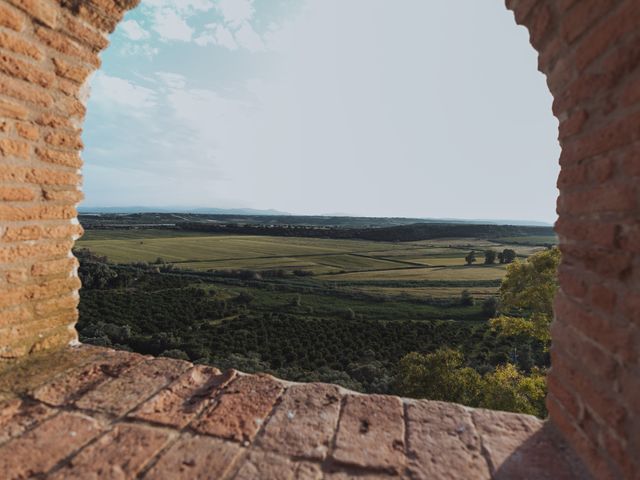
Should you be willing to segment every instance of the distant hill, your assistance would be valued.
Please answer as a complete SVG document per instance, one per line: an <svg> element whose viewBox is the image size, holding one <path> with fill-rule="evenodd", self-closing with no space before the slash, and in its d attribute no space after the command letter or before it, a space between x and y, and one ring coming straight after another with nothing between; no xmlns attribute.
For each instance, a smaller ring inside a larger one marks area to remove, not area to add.
<svg viewBox="0 0 640 480"><path fill-rule="evenodd" d="M195 214L226 215L250 215L254 216L258 215L273 216L291 215L291 214L273 209L265 209L265 210L246 208L235 208L229 209L201 207L158 207L136 206L125 206L121 207L81 207L77 210L82 214L124 214L147 213L163 213L168 214L172 213Z"/></svg>
<svg viewBox="0 0 640 480"><path fill-rule="evenodd" d="M286 219L278 218L277 223L306 224L345 225L368 225L372 226L393 225L405 225L417 223L442 224L499 225L530 226L539 226L550 227L553 223L529 220L493 219L425 218L397 217L371 217L353 216L341 213L318 215L297 215L272 209L232 208L228 209L204 207L158 207L136 206L110 207L91 207L81 206L78 210L80 214L86 215L95 214L107 215L112 214L120 215L143 214L178 214L253 217L287 217ZM252 223L248 218L236 220ZM262 220L256 223L263 223Z"/></svg>

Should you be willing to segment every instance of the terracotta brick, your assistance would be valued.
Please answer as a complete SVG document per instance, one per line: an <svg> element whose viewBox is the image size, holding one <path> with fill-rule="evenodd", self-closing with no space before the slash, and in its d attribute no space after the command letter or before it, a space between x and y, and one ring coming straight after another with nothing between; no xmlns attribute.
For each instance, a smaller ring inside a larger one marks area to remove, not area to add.
<svg viewBox="0 0 640 480"><path fill-rule="evenodd" d="M41 160L49 163L71 167L80 168L83 162L77 152L61 151L38 147L36 149L36 153Z"/></svg>
<svg viewBox="0 0 640 480"><path fill-rule="evenodd" d="M42 205L37 204L34 206L21 207L6 205L0 205L0 219L7 221L51 220L70 219L77 217L77 213L75 208L70 206Z"/></svg>
<svg viewBox="0 0 640 480"><path fill-rule="evenodd" d="M93 389L111 379L119 377L127 370L143 361L144 357L140 355L121 351L113 352L89 364L66 372L51 379L36 389L33 393L33 397L40 401L53 406L67 406Z"/></svg>
<svg viewBox="0 0 640 480"><path fill-rule="evenodd" d="M83 119L86 114L86 107L82 102L75 98L68 97L66 99L58 101L57 105L59 113L65 116L78 118Z"/></svg>
<svg viewBox="0 0 640 480"><path fill-rule="evenodd" d="M98 69L101 63L99 58L94 51L83 48L78 45L65 35L57 31L42 27L37 27L35 31L37 37L47 46L56 50L61 53L87 63Z"/></svg>
<svg viewBox="0 0 640 480"><path fill-rule="evenodd" d="M100 424L94 419L81 415L63 412L20 437L0 446L0 469L6 479L30 478L36 475L45 473L57 463L99 434L101 430Z"/></svg>
<svg viewBox="0 0 640 480"><path fill-rule="evenodd" d="M163 480L169 478L176 480L207 480L213 478L223 478L231 468L243 450L238 444L208 437L184 435L167 450L149 472L145 475L145 479L152 480Z"/></svg>
<svg viewBox="0 0 640 480"><path fill-rule="evenodd" d="M24 122L17 122L15 127L17 132L19 136L28 140L37 140L39 137L39 129L34 125L30 123Z"/></svg>
<svg viewBox="0 0 640 480"><path fill-rule="evenodd" d="M7 309L0 310L0 328L4 328L4 327L18 323L30 321L32 319L32 315L30 309L25 306L12 306Z"/></svg>
<svg viewBox="0 0 640 480"><path fill-rule="evenodd" d="M0 26L6 27L18 32L22 31L24 27L24 23L21 15L11 8L7 7L9 6L0 5Z"/></svg>
<svg viewBox="0 0 640 480"><path fill-rule="evenodd" d="M239 377L227 387L214 406L207 409L191 426L196 432L220 437L237 441L252 441L284 389L282 383L267 375L254 375Z"/></svg>
<svg viewBox="0 0 640 480"><path fill-rule="evenodd" d="M371 468L396 472L404 463L404 424L402 403L398 397L375 395L364 396L356 395L347 395L335 441L335 448L332 457L339 462L364 468ZM368 452L377 452L373 456Z"/></svg>
<svg viewBox="0 0 640 480"><path fill-rule="evenodd" d="M36 123L46 127L68 129L73 129L73 125L68 118L56 115L49 113L41 113L36 119Z"/></svg>
<svg viewBox="0 0 640 480"><path fill-rule="evenodd" d="M563 37L567 42L571 43L590 26L598 19L607 14L615 2L614 0L581 0L573 9L569 11L562 21L561 29Z"/></svg>
<svg viewBox="0 0 640 480"><path fill-rule="evenodd" d="M84 194L81 190L75 189L47 188L42 190L44 200L48 201L52 201L76 204L84 199Z"/></svg>
<svg viewBox="0 0 640 480"><path fill-rule="evenodd" d="M65 132L49 132L45 137L45 141L50 145L57 147L64 147L76 150L79 150L83 148L83 143L78 134L74 134Z"/></svg>
<svg viewBox="0 0 640 480"><path fill-rule="evenodd" d="M55 411L48 407L39 403L16 398L0 403L0 444L17 437L25 431L34 427L53 415Z"/></svg>
<svg viewBox="0 0 640 480"><path fill-rule="evenodd" d="M0 100L0 116L17 119L26 119L28 115L28 110L20 105L10 102Z"/></svg>
<svg viewBox="0 0 640 480"><path fill-rule="evenodd" d="M16 157L22 159L28 159L30 152L30 148L29 144L22 141L14 140L5 138L0 140L0 155L7 157Z"/></svg>
<svg viewBox="0 0 640 480"><path fill-rule="evenodd" d="M37 196L36 192L32 189L25 187L4 187L0 186L0 201L29 201L34 200Z"/></svg>
<svg viewBox="0 0 640 480"><path fill-rule="evenodd" d="M30 15L36 20L54 29L57 25L58 9L55 3L51 2L48 0L7 0Z"/></svg>
<svg viewBox="0 0 640 480"><path fill-rule="evenodd" d="M234 477L235 480L251 480L255 479L266 480L319 480L324 478L321 470L318 465L305 462L294 462L285 457L268 452L256 451L251 451L243 461L242 466Z"/></svg>
<svg viewBox="0 0 640 480"><path fill-rule="evenodd" d="M6 242L10 242L30 240L61 239L68 239L82 235L82 227L79 225L68 224L66 225L50 226L44 227L37 225L32 225L17 227L7 227L1 239ZM64 243L63 248L68 246L68 252L73 244L69 243ZM59 255L61 251L60 247L54 250ZM8 247L11 248L19 248L17 247Z"/></svg>
<svg viewBox="0 0 640 480"><path fill-rule="evenodd" d="M43 87L48 87L52 85L54 80L54 76L53 73L43 70L35 66L30 63L16 58L6 53L0 52L0 72Z"/></svg>
<svg viewBox="0 0 640 480"><path fill-rule="evenodd" d="M39 48L31 42L24 40L18 35L3 31L0 30L0 47L30 58L37 60L42 60L43 55Z"/></svg>
<svg viewBox="0 0 640 480"><path fill-rule="evenodd" d="M306 385L295 385L288 388L260 438L258 444L261 448L279 453L286 456L300 457L319 460L323 460L329 451L338 420L342 395L337 387L323 384L310 384Z"/></svg>
<svg viewBox="0 0 640 480"><path fill-rule="evenodd" d="M74 291L73 293L39 302L34 307L34 313L41 318L45 318L62 312L76 309L78 305L78 298ZM65 316L70 319L73 317L67 313Z"/></svg>
<svg viewBox="0 0 640 480"><path fill-rule="evenodd" d="M588 118L588 114L584 109L579 109L571 114L568 119L560 123L559 132L559 138L563 139L581 132L584 125Z"/></svg>
<svg viewBox="0 0 640 480"><path fill-rule="evenodd" d="M79 408L103 412L116 416L122 416L145 401L159 390L174 380L182 373L189 368L189 364L185 362L171 359L156 359L146 361L124 372L121 376L103 384L92 390L78 400L76 404Z"/></svg>
<svg viewBox="0 0 640 480"><path fill-rule="evenodd" d="M427 401L411 401L406 403L408 450L410 458L409 470L414 478L445 478L456 472L460 477L481 479L490 477L489 467L482 453L482 446L480 438L474 426L472 417L464 407L455 404Z"/></svg>
<svg viewBox="0 0 640 480"><path fill-rule="evenodd" d="M95 52L99 52L108 46L109 42L104 32L95 29L88 26L80 19L67 12L63 12L61 21L64 26L60 30L74 39L90 47Z"/></svg>
<svg viewBox="0 0 640 480"><path fill-rule="evenodd" d="M215 368L203 366L194 366L173 383L158 393L131 413L129 417L174 427L179 429L183 428L206 407L212 403L214 398L235 376L235 371L230 371L222 374Z"/></svg>
<svg viewBox="0 0 640 480"><path fill-rule="evenodd" d="M168 431L135 425L117 424L113 429L76 455L66 466L48 478L62 480L73 479L84 480L88 478L135 478L158 452L168 443L172 436Z"/></svg>
<svg viewBox="0 0 640 480"><path fill-rule="evenodd" d="M53 99L50 93L33 87L27 83L23 82L4 76L0 74L0 94L3 94L18 100L22 100L29 103L42 107L48 108L53 105Z"/></svg>
<svg viewBox="0 0 640 480"><path fill-rule="evenodd" d="M83 83L92 72L92 69L86 68L79 65L74 65L67 62L59 58L54 58L53 61L58 75L81 84Z"/></svg>

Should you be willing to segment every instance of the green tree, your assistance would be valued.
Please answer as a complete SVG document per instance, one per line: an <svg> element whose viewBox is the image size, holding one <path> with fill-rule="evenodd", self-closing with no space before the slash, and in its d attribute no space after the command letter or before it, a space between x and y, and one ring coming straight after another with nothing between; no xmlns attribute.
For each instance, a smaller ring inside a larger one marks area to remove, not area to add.
<svg viewBox="0 0 640 480"><path fill-rule="evenodd" d="M464 289L461 293L460 300L460 304L463 306L473 306L475 303L475 299L467 289Z"/></svg>
<svg viewBox="0 0 640 480"><path fill-rule="evenodd" d="M492 327L504 335L511 336L526 335L540 340L548 344L550 340L550 324L553 317L553 301L558 284L556 274L560 259L560 252L557 247L534 254L524 262L515 262L507 267L507 273L500 287L500 310L502 314L491 320Z"/></svg>
<svg viewBox="0 0 640 480"><path fill-rule="evenodd" d="M432 353L424 354L414 352L407 354L400 360L398 372L398 389L401 395L417 398L424 398L461 403L472 406L478 406L481 392L481 377L474 369L465 366L463 353L447 348L441 348Z"/></svg>
<svg viewBox="0 0 640 480"><path fill-rule="evenodd" d="M485 251L484 256L485 254L485 258L484 263L487 264L495 264L497 253L495 250L490 249Z"/></svg>
<svg viewBox="0 0 640 480"><path fill-rule="evenodd" d="M517 258L516 252L512 249L504 249L502 252L498 253L498 257L499 263L504 264L509 264L516 260L516 256Z"/></svg>
<svg viewBox="0 0 640 480"><path fill-rule="evenodd" d="M476 262L476 256L475 251L471 251L465 258L467 265L471 265L472 263Z"/></svg>
<svg viewBox="0 0 640 480"><path fill-rule="evenodd" d="M545 400L546 394L546 374L541 370L535 367L529 375L525 375L510 363L496 367L495 371L485 374L483 378L481 406L485 408L529 414L541 417L546 416Z"/></svg>

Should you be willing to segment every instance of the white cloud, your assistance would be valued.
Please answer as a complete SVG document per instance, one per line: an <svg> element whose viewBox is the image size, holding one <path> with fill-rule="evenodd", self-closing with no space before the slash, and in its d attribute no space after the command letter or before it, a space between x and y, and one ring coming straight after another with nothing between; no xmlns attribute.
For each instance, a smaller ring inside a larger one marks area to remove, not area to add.
<svg viewBox="0 0 640 480"><path fill-rule="evenodd" d="M183 75L175 73L169 72L156 72L156 76L162 80L165 85L172 89L181 89L185 88L186 84L186 79Z"/></svg>
<svg viewBox="0 0 640 480"><path fill-rule="evenodd" d="M120 24L120 28L125 35L130 39L136 41L145 39L149 38L149 33L135 20L126 20Z"/></svg>
<svg viewBox="0 0 640 480"><path fill-rule="evenodd" d="M214 6L214 2L211 0L146 0L142 3L145 7L153 9L162 9L169 8L181 14L191 14L195 12L211 10Z"/></svg>
<svg viewBox="0 0 640 480"><path fill-rule="evenodd" d="M168 8L163 8L155 11L153 18L153 28L160 36L162 40L168 41L175 40L187 42L191 40L193 33L193 29L187 24L186 19L175 10Z"/></svg>
<svg viewBox="0 0 640 480"><path fill-rule="evenodd" d="M265 47L264 43L259 35L254 30L249 23L244 23L237 31L235 34L235 39L239 45L248 50L254 52L264 51Z"/></svg>
<svg viewBox="0 0 640 480"><path fill-rule="evenodd" d="M208 30L195 39L196 43L201 46L204 46L212 44L224 47L230 50L235 50L239 48L232 32L228 29L221 25L213 24L207 25Z"/></svg>
<svg viewBox="0 0 640 480"><path fill-rule="evenodd" d="M159 49L148 44L136 44L129 42L121 46L120 52L126 56L141 56L146 57L150 59L154 57L159 53Z"/></svg>
<svg viewBox="0 0 640 480"><path fill-rule="evenodd" d="M216 6L218 10L222 15L224 19L224 22L236 28L251 20L255 12L253 5L253 0L218 0Z"/></svg>
<svg viewBox="0 0 640 480"><path fill-rule="evenodd" d="M156 106L156 91L136 84L128 80L113 76L108 75L98 70L91 83L92 94L91 98L93 102L106 109L116 109L120 112L124 112L133 115L138 115L143 113L142 111Z"/></svg>

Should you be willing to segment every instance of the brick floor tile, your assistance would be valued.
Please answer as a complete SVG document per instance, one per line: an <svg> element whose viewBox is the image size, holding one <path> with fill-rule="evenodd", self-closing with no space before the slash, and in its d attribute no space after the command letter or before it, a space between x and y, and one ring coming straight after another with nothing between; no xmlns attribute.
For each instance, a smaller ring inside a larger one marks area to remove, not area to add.
<svg viewBox="0 0 640 480"><path fill-rule="evenodd" d="M482 438L482 443L491 466L494 470L498 469L507 458L524 442L542 428L543 422L533 416L488 410L480 409L472 411L472 416L478 433Z"/></svg>
<svg viewBox="0 0 640 480"><path fill-rule="evenodd" d="M193 429L198 432L238 441L252 441L284 389L283 384L269 375L249 375L239 377L226 388L215 405L206 410L192 425Z"/></svg>
<svg viewBox="0 0 640 480"><path fill-rule="evenodd" d="M148 399L151 395L177 378L191 366L188 362L164 358L146 360L126 371L116 378L102 384L90 391L76 402L77 407L84 409L103 412L119 417Z"/></svg>
<svg viewBox="0 0 640 480"><path fill-rule="evenodd" d="M250 452L242 461L241 467L233 479L238 480L318 480L322 479L322 471L319 465L306 462L295 462L285 457L273 453L257 450Z"/></svg>
<svg viewBox="0 0 640 480"><path fill-rule="evenodd" d="M101 433L101 426L97 421L87 416L62 412L21 436L5 444L0 447L0 471L4 480L25 479L45 472L51 469L59 462Z"/></svg>
<svg viewBox="0 0 640 480"><path fill-rule="evenodd" d="M171 432L139 425L118 424L112 430L84 449L65 466L54 474L48 477L52 480L94 480L110 478L116 479L134 478L147 464L167 443L171 437Z"/></svg>
<svg viewBox="0 0 640 480"><path fill-rule="evenodd" d="M186 372L172 384L159 392L129 415L130 417L162 424L180 429L184 427L204 408L211 403L214 396L236 376L235 371L229 371L222 374L217 369L200 365L194 367Z"/></svg>
<svg viewBox="0 0 640 480"><path fill-rule="evenodd" d="M205 436L194 436L186 434L181 438L165 452L161 456L155 465L144 475L145 480L208 480L221 478L233 467L234 463L244 450L239 444Z"/></svg>
<svg viewBox="0 0 640 480"><path fill-rule="evenodd" d="M36 389L33 393L33 397L48 404L58 406L67 405L102 383L108 380L119 376L128 369L144 360L143 356L127 352L119 352L113 355L107 355L80 368L71 370L52 379Z"/></svg>
<svg viewBox="0 0 640 480"><path fill-rule="evenodd" d="M332 455L334 459L340 462L365 468L371 468L384 469L395 472L399 471L403 466L405 460L404 453L404 431L403 408L401 400L397 397L378 395L347 395L336 437L335 450Z"/></svg>
<svg viewBox="0 0 640 480"><path fill-rule="evenodd" d="M461 478L486 479L490 478L489 466L482 454L482 446L469 412L463 407L457 404L429 401L407 401L406 406L409 461L412 479L450 478L453 473Z"/></svg>
<svg viewBox="0 0 640 480"><path fill-rule="evenodd" d="M263 434L258 442L261 448L278 452L284 455L302 457L321 460L325 458L330 447L337 424L340 409L341 393L337 386L323 384L305 384L290 386L283 396L281 402L266 426Z"/></svg>
<svg viewBox="0 0 640 480"><path fill-rule="evenodd" d="M0 407L0 444L23 433L27 429L31 428L56 413L56 411L38 402L26 401L16 398L3 403Z"/></svg>

